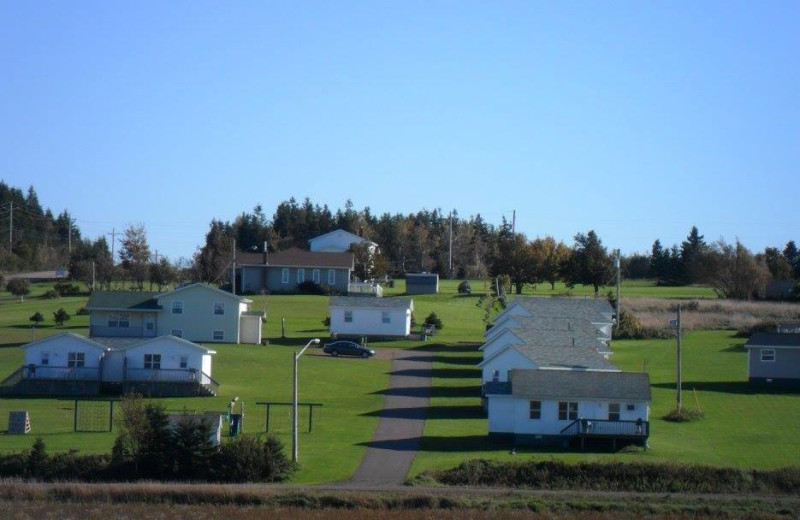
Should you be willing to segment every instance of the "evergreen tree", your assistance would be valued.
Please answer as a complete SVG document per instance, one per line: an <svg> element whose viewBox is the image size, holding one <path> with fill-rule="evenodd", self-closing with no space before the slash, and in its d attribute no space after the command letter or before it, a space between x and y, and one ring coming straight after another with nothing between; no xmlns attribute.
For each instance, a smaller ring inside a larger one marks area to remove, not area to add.
<svg viewBox="0 0 800 520"><path fill-rule="evenodd" d="M793 272L794 278L800 279L800 252L797 247L794 241L788 241L783 251L783 255L784 257L792 268Z"/></svg>
<svg viewBox="0 0 800 520"><path fill-rule="evenodd" d="M613 279L614 273L612 260L599 238L594 231L590 230L587 234L579 233L575 236L575 243L572 254L566 265L565 280L569 288L577 284L592 285L596 296L600 288L609 284Z"/></svg>
<svg viewBox="0 0 800 520"><path fill-rule="evenodd" d="M692 284L702 282L702 270L704 257L708 252L708 247L704 240L704 236L699 234L697 227L693 226L685 241L682 242L680 251L681 273L684 282Z"/></svg>

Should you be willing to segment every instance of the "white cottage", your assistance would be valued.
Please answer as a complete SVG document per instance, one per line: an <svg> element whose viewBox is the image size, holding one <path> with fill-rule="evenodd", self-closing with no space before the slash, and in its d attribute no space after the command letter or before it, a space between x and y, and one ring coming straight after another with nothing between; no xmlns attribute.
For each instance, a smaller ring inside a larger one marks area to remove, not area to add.
<svg viewBox="0 0 800 520"><path fill-rule="evenodd" d="M568 445L578 440L582 447L586 441L602 440L617 445L636 443L644 446L649 435L650 386L648 374L618 372L534 370L516 369L511 371L508 382L492 384L487 387L489 434L492 438L511 441L515 444L556 444Z"/></svg>
<svg viewBox="0 0 800 520"><path fill-rule="evenodd" d="M332 336L368 336L391 337L407 337L411 332L411 315L413 311L413 300L408 298L378 298L355 296L330 297L330 331Z"/></svg>

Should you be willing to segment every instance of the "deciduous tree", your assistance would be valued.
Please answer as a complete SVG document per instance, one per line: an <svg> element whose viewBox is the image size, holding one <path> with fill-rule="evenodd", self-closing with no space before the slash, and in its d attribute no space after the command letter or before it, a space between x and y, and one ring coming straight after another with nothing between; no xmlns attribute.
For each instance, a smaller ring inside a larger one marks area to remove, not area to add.
<svg viewBox="0 0 800 520"><path fill-rule="evenodd" d="M565 271L565 280L568 286L573 287L577 284L592 285L597 296L601 287L605 286L613 280L613 269L612 260L599 238L594 231L590 230L587 234L579 233L575 236L575 243Z"/></svg>

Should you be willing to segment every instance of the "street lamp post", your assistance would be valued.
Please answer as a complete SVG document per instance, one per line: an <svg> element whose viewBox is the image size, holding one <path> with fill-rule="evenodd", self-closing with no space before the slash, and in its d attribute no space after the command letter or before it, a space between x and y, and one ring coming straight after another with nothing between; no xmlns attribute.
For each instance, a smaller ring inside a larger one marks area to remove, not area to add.
<svg viewBox="0 0 800 520"><path fill-rule="evenodd" d="M307 343L299 352L293 355L293 389L292 412L292 462L298 462L298 423L297 419L298 415L298 360L309 347L313 344L320 344L320 338L314 338Z"/></svg>

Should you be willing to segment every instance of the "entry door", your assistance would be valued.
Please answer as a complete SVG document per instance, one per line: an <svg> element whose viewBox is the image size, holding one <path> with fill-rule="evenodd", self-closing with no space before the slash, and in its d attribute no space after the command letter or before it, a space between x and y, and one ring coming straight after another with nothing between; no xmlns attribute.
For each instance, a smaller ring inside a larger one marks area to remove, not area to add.
<svg viewBox="0 0 800 520"><path fill-rule="evenodd" d="M155 316L153 315L145 315L143 322L143 337L155 337L156 333L156 329Z"/></svg>

